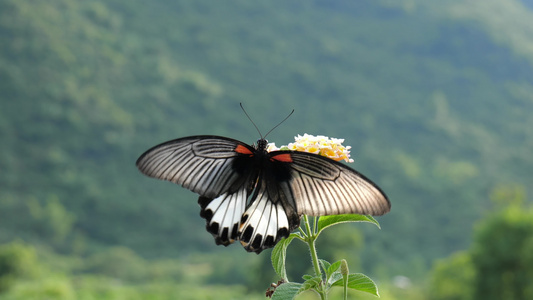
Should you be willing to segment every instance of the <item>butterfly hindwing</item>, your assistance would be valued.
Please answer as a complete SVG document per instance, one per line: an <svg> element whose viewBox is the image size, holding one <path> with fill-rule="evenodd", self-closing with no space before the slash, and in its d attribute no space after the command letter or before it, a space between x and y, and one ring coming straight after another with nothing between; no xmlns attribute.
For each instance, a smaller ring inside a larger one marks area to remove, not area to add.
<svg viewBox="0 0 533 300"><path fill-rule="evenodd" d="M300 223L300 216L297 212L293 199L290 195L290 191L282 187L290 178L289 169L285 164L281 164L275 161L265 160L260 174L249 206L244 213L241 222L239 233L239 239L247 251L252 251L258 253L265 249L272 247L298 227Z"/></svg>
<svg viewBox="0 0 533 300"><path fill-rule="evenodd" d="M206 220L206 229L214 236L216 244L221 244L226 246L234 242L238 237L238 231L241 219L245 209L247 201L247 194L244 189L240 189L236 193L230 194L226 193L214 199L204 197L200 196L198 201L201 207L201 211L200 215Z"/></svg>

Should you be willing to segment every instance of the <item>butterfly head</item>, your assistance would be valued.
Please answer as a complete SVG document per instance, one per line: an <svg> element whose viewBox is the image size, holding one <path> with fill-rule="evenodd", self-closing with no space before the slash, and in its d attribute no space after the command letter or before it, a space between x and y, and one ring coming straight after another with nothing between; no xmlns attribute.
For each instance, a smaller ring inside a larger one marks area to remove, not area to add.
<svg viewBox="0 0 533 300"><path fill-rule="evenodd" d="M268 140L262 138L258 140L257 143L256 149L259 151L266 151L268 144Z"/></svg>

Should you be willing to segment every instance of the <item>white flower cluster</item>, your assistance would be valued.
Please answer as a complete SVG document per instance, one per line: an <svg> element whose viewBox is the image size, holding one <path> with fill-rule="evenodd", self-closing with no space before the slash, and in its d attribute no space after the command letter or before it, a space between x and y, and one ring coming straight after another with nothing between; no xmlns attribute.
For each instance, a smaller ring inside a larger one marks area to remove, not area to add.
<svg viewBox="0 0 533 300"><path fill-rule="evenodd" d="M299 135L295 138L295 142L279 148L276 147L275 143L269 143L266 151L285 150L289 150L307 152L321 155L337 161L344 160L348 162L354 162L350 157L350 146L343 146L344 139L331 138L320 135L316 136L305 134L303 136Z"/></svg>

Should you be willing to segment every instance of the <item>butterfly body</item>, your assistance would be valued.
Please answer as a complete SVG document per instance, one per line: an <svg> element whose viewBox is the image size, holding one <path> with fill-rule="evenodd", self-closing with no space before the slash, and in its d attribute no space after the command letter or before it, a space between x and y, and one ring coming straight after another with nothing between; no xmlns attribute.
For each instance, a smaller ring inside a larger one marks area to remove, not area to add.
<svg viewBox="0 0 533 300"><path fill-rule="evenodd" d="M315 154L287 150L266 152L267 141L261 138L254 147L230 138L215 136L192 136L171 141L155 146L144 153L137 161L138 169L148 176L176 183L200 195L198 202L201 208L200 216L206 219L206 228L215 238L215 242L226 246L238 239L248 252L258 252L271 247L299 226L301 214L314 216L352 213L380 215L390 211L390 202L382 191L363 175L343 164Z"/></svg>

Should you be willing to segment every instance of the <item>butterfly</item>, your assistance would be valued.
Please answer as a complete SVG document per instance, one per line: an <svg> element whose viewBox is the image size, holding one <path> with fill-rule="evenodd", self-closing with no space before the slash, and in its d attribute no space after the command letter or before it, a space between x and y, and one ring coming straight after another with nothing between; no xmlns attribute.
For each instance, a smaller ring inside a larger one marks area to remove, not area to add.
<svg viewBox="0 0 533 300"><path fill-rule="evenodd" d="M139 170L147 176L176 183L200 195L198 202L201 208L200 216L206 219L206 229L214 236L216 244L229 245L238 239L247 251L258 253L275 245L299 226L301 215L318 216L344 214L383 215L390 210L391 204L384 192L375 184L357 171L337 161L313 153L285 150L267 152L267 139L261 138L252 146L234 139L218 136L202 135L181 138L169 141L153 147L140 156L136 163Z"/></svg>

